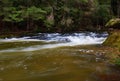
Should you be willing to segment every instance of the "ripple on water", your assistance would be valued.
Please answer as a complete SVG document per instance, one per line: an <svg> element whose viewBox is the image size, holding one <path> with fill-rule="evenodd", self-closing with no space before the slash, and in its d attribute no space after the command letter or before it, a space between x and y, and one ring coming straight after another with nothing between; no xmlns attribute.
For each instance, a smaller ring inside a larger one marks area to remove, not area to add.
<svg viewBox="0 0 120 81"><path fill-rule="evenodd" d="M79 46L78 47L75 45L80 45L89 41L87 44L92 44L96 43L99 44L104 41L105 37L99 37L92 33L91 32L90 37L88 33L86 37L84 33L80 34L72 34L72 36L66 35L63 36L65 37L60 36L60 34L49 35L45 35L48 36L50 38L54 36L56 37L53 39L51 40L56 40L60 41L60 42L54 43L39 44L39 45L34 44L26 47L23 45L32 43L30 40L29 43L25 43L21 44L24 46L21 48L17 47L17 49L15 48L16 49L11 48L12 51L5 51L7 50L0 50L0 60L3 62L0 62L1 66L0 67L0 81L96 81L101 80L106 81L110 81L110 79L106 78L107 77L111 78L113 75L115 79L116 77L117 76L112 74L110 76L106 74L109 72L106 70L110 70L105 64L103 58L104 60L104 54L96 52L96 50L91 49L92 47L91 45L90 50L83 48ZM69 41L67 41L65 40L67 39L66 38L71 40ZM48 40L43 40L46 41L50 40L52 39L46 39ZM61 41L66 41L66 42L62 43L61 42ZM60 39L61 38L65 38L64 40ZM60 48L57 48L61 46L64 46ZM84 40L81 39L85 38L84 39ZM2 51L3 51L5 52L3 53ZM41 39L36 39L39 40ZM72 41L74 42L69 42ZM105 79L102 78L104 78L105 76ZM77 38L77 42L76 40Z"/></svg>

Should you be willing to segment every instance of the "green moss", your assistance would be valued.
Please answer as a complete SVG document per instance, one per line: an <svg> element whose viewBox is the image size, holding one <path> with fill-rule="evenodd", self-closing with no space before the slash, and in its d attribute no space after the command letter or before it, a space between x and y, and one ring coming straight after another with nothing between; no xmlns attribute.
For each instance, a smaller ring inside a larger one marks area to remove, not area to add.
<svg viewBox="0 0 120 81"><path fill-rule="evenodd" d="M113 27L113 28L117 26L120 26L120 18L117 18L109 20L107 24L104 26L109 27Z"/></svg>
<svg viewBox="0 0 120 81"><path fill-rule="evenodd" d="M113 31L113 33L112 31L106 40L103 44L104 45L115 47L119 48L120 50L120 31Z"/></svg>
<svg viewBox="0 0 120 81"><path fill-rule="evenodd" d="M120 58L116 58L114 62L115 65L120 66Z"/></svg>

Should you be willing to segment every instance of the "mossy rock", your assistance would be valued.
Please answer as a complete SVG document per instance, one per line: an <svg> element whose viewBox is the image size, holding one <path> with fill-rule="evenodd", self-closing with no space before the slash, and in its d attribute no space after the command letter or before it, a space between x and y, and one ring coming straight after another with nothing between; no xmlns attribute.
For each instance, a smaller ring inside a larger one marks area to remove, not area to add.
<svg viewBox="0 0 120 81"><path fill-rule="evenodd" d="M116 28L119 29L120 29L120 18L115 18L110 20L109 20L105 26L108 27L116 29Z"/></svg>
<svg viewBox="0 0 120 81"><path fill-rule="evenodd" d="M106 40L103 44L104 45L111 46L112 47L116 47L120 49L120 30L116 30L118 31L112 31Z"/></svg>

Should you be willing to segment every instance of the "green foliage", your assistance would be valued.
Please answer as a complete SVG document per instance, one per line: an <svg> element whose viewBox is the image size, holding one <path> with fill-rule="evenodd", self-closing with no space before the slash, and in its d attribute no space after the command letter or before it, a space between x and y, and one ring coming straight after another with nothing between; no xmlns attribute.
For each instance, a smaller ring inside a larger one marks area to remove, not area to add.
<svg viewBox="0 0 120 81"><path fill-rule="evenodd" d="M33 6L31 7L30 7L23 11L23 14L24 18L27 18L35 20L40 20L41 18L41 20L45 19L45 15L48 13L40 8L38 8L34 6Z"/></svg>
<svg viewBox="0 0 120 81"><path fill-rule="evenodd" d="M21 17L22 11L18 10L14 7L5 7L4 9L4 13L5 17L4 17L3 21L15 22L19 22L23 21L23 18Z"/></svg>
<svg viewBox="0 0 120 81"><path fill-rule="evenodd" d="M26 26L26 23L33 23L29 26L33 27L31 26L43 27L41 26L48 28L46 29L53 28L58 29L64 31L73 30L77 30L83 28L81 27L85 28L86 25L84 25L84 23L88 25L90 26L92 25L91 22L94 23L96 23L100 25L104 25L111 17L110 10L110 0L105 0L107 1L101 0L1 0L0 3L0 16L4 19L2 19L4 23L4 21L11 22L11 23L14 22L19 24L23 24L20 26ZM90 23L88 23L89 20ZM95 22L98 21L100 22ZM88 21L86 21L87 19Z"/></svg>
<svg viewBox="0 0 120 81"><path fill-rule="evenodd" d="M105 4L110 5L110 1L112 0L98 0L98 3L101 4Z"/></svg>
<svg viewBox="0 0 120 81"><path fill-rule="evenodd" d="M95 19L100 26L101 22L104 26L105 24L111 17L110 10L109 9L109 5L98 5L96 8L95 12L93 14L94 21Z"/></svg>
<svg viewBox="0 0 120 81"><path fill-rule="evenodd" d="M120 17L120 0L111 0L111 7L112 11L115 16Z"/></svg>
<svg viewBox="0 0 120 81"><path fill-rule="evenodd" d="M114 62L115 65L120 66L120 58L116 58Z"/></svg>
<svg viewBox="0 0 120 81"><path fill-rule="evenodd" d="M89 1L87 0L81 0L82 2L87 3Z"/></svg>
<svg viewBox="0 0 120 81"><path fill-rule="evenodd" d="M45 20L47 21L44 21L45 25L49 28L53 26L54 24L54 22L49 20Z"/></svg>

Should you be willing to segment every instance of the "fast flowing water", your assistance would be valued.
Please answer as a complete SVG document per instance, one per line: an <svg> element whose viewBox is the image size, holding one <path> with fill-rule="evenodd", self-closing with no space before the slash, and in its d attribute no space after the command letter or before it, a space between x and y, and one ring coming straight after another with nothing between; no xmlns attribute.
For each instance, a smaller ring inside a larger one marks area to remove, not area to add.
<svg viewBox="0 0 120 81"><path fill-rule="evenodd" d="M99 49L101 45L105 40L107 36L107 33L98 34L89 32L85 33L81 33L63 34L55 33L49 34L45 33L41 33L31 36L22 37L18 38L12 38L0 39L0 81L110 81L105 79L107 78L103 78L103 74L112 74L116 73L114 72L107 66L105 62L106 62L105 58L102 54L105 52L100 50ZM94 50L94 48L98 48L98 49L99 50ZM111 81L115 81L116 80L111 80Z"/></svg>

